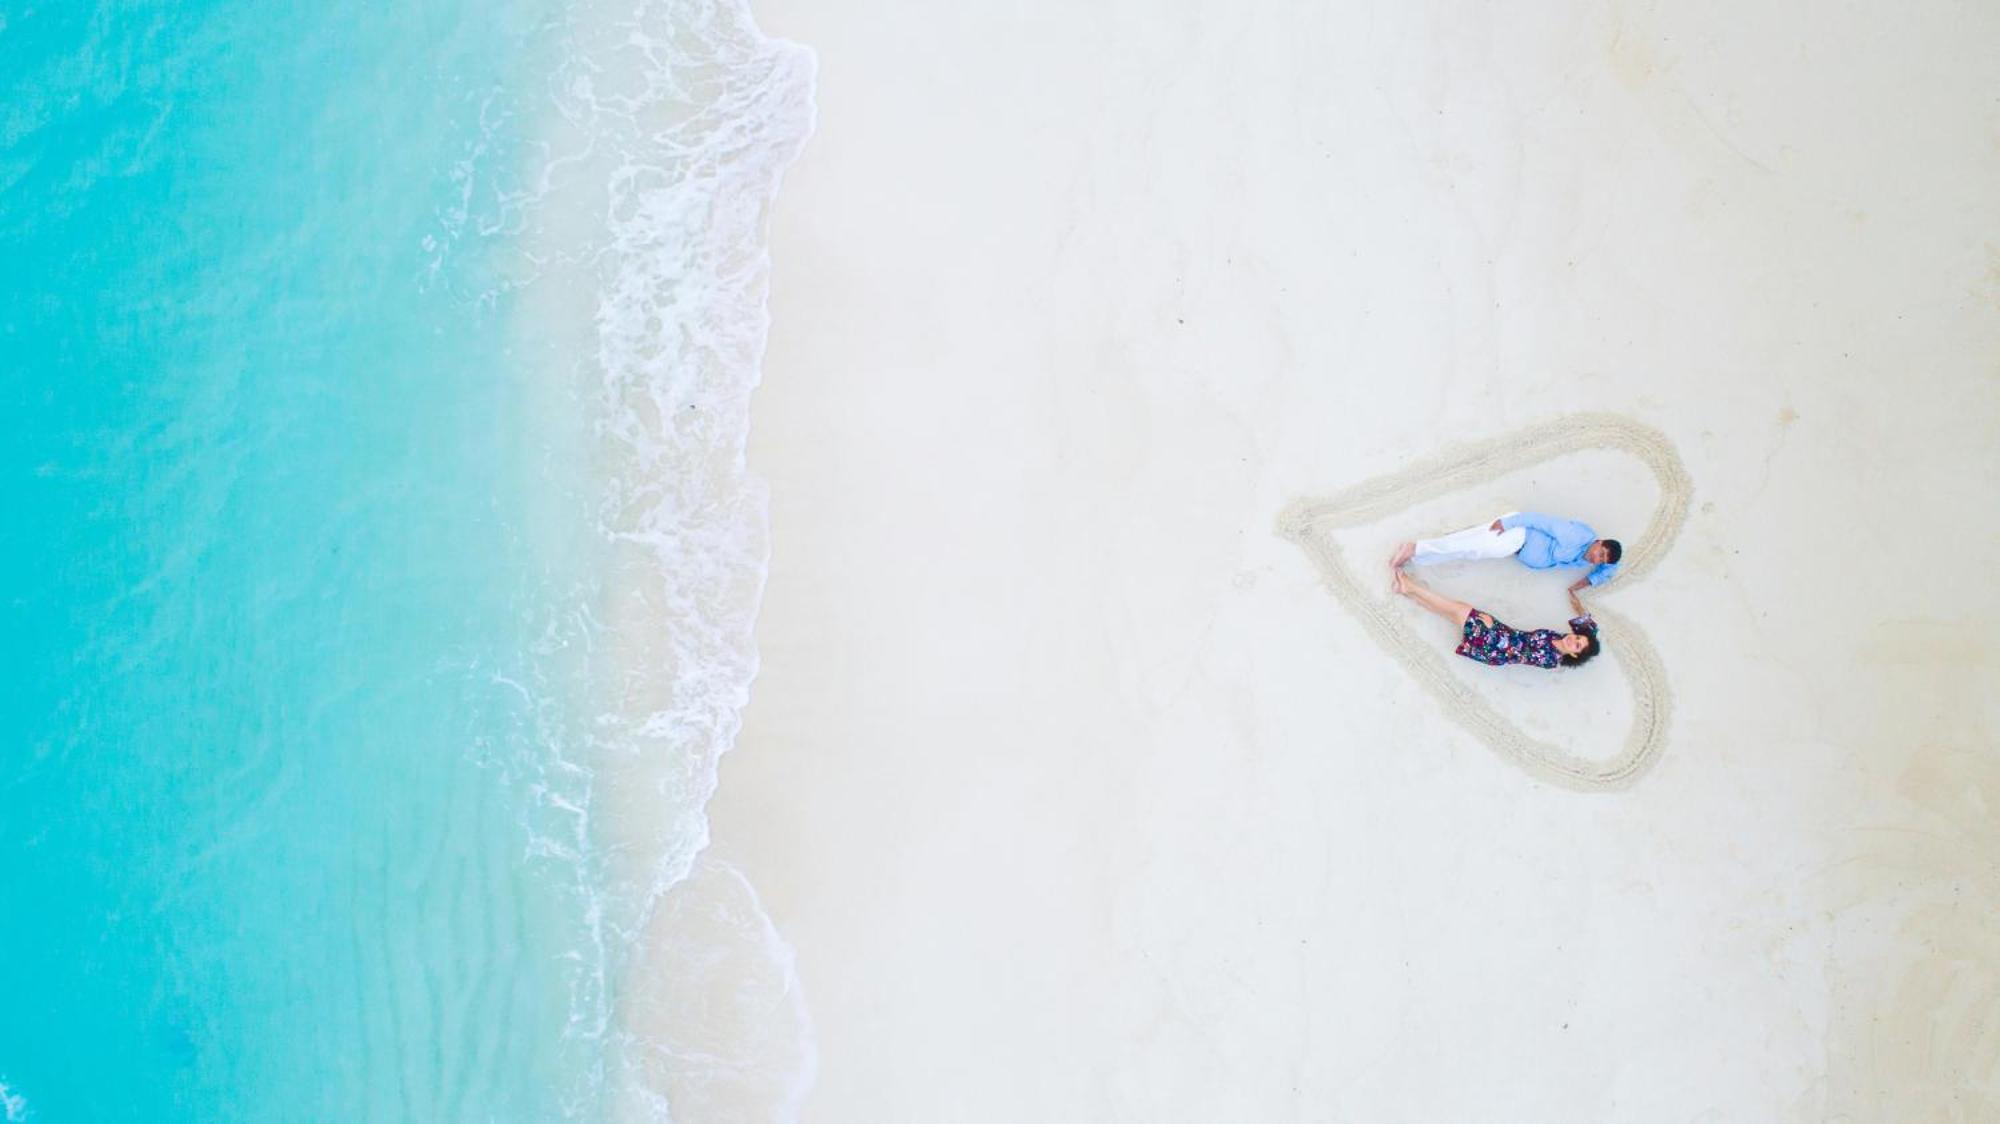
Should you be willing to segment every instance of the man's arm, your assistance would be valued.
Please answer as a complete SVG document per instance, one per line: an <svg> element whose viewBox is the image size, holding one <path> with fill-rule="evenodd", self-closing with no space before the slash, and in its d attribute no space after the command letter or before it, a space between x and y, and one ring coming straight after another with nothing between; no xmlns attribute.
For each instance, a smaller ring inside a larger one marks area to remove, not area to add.
<svg viewBox="0 0 2000 1124"><path fill-rule="evenodd" d="M1518 512L1498 519L1493 526L1497 530L1509 530L1517 528L1523 528L1540 531L1554 538L1556 534L1554 528L1555 524L1568 521L1558 520L1544 514L1532 512Z"/></svg>
<svg viewBox="0 0 2000 1124"><path fill-rule="evenodd" d="M1581 590L1596 583L1591 580L1591 575L1587 575L1567 587L1572 603L1576 602L1576 593Z"/></svg>

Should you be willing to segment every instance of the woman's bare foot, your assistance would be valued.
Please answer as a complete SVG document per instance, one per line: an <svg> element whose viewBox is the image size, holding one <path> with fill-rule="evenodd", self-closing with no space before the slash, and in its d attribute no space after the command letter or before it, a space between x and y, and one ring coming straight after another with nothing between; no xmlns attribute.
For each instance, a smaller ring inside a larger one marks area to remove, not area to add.
<svg viewBox="0 0 2000 1124"><path fill-rule="evenodd" d="M1392 591L1398 594L1408 594L1411 583L1401 569L1393 569L1392 574Z"/></svg>
<svg viewBox="0 0 2000 1124"><path fill-rule="evenodd" d="M1414 555L1415 547L1414 542L1404 542L1399 545L1392 557L1391 566L1398 569L1405 565Z"/></svg>

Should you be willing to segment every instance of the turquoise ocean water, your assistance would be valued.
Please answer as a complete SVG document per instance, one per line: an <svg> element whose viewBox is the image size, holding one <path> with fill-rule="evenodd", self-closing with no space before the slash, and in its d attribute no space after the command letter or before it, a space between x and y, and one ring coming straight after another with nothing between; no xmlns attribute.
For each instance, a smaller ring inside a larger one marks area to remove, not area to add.
<svg viewBox="0 0 2000 1124"><path fill-rule="evenodd" d="M694 2L615 7L544 0L422 0L387 6L0 0L0 484L6 636L0 678L0 1120L540 1120L605 1118L620 1106L669 1119L662 1048L624 1010L648 960L642 936L707 839L700 813L756 668L748 637L763 573L762 498L741 457L764 332L762 226L779 177L811 126L811 57L761 36L740 8Z"/></svg>

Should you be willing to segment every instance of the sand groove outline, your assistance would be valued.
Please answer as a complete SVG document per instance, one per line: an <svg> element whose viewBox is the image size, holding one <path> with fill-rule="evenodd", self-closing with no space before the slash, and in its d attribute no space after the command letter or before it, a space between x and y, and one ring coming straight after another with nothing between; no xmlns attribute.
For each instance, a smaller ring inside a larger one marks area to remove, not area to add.
<svg viewBox="0 0 2000 1124"><path fill-rule="evenodd" d="M1639 626L1613 611L1591 605L1613 660L1625 676L1633 698L1632 724L1619 754L1606 761L1589 761L1525 734L1450 670L1445 651L1419 637L1402 611L1386 596L1372 596L1355 576L1328 532L1367 524L1435 498L1576 452L1607 450L1631 454L1654 474L1660 493L1644 531L1628 545L1615 587L1624 587L1648 573L1671 546L1686 521L1693 485L1675 448L1663 433L1626 417L1600 412L1567 415L1479 442L1449 446L1433 456L1324 498L1295 501L1279 515L1277 531L1307 552L1330 591L1390 656L1400 662L1451 718L1507 760L1539 779L1577 791L1606 791L1628 787L1654 763L1664 746L1672 710L1671 694L1659 656Z"/></svg>

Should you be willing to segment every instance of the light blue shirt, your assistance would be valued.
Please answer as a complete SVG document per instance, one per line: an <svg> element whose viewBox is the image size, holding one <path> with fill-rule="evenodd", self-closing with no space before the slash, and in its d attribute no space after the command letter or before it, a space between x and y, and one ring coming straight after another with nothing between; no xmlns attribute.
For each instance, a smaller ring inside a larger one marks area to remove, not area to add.
<svg viewBox="0 0 2000 1124"><path fill-rule="evenodd" d="M1501 518L1502 526L1507 529L1524 528L1527 532L1526 541L1516 556L1523 564L1536 569L1590 566L1583 553L1599 538L1594 530L1581 522L1530 512L1521 512ZM1613 563L1596 564L1586 576L1592 586L1601 585L1615 575L1619 565Z"/></svg>

